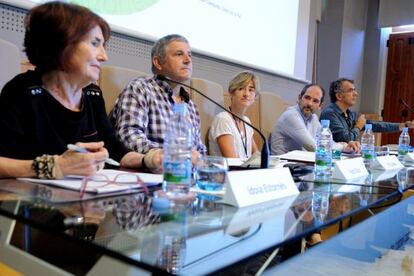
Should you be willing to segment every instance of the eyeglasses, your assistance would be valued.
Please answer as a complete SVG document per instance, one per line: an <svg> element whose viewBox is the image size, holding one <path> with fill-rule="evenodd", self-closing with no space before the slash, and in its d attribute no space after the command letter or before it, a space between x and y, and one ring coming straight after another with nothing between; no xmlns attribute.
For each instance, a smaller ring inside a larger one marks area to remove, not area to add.
<svg viewBox="0 0 414 276"><path fill-rule="evenodd" d="M102 174L96 174L92 176L84 177L82 181L80 192L80 198L83 198L85 192L87 191L96 192L100 189L104 188L106 192L118 191L120 186L125 186L130 189L141 188L148 195L148 189L145 184L139 176L135 174L129 173L121 173L116 175L112 179L106 175Z"/></svg>
<svg viewBox="0 0 414 276"><path fill-rule="evenodd" d="M350 88L342 92L343 93L351 93L358 94L358 92L355 87L351 88Z"/></svg>

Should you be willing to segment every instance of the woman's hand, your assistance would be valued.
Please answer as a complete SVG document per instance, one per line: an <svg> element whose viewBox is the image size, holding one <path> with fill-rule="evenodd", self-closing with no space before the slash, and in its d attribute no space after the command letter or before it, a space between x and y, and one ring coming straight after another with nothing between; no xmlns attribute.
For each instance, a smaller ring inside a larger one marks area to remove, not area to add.
<svg viewBox="0 0 414 276"><path fill-rule="evenodd" d="M107 159L109 155L107 150L104 147L104 142L93 142L91 143L76 143L76 145L84 148L90 152L86 153L80 153L70 150L65 151L62 155L56 157L56 164L60 169L63 175L82 175L87 176L95 174L99 170L103 168L105 160Z"/></svg>

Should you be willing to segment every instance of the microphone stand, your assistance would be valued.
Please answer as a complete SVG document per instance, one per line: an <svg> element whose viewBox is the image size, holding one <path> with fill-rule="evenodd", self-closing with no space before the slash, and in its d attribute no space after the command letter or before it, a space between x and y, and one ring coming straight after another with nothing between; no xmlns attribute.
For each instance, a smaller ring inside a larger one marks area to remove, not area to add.
<svg viewBox="0 0 414 276"><path fill-rule="evenodd" d="M194 91L214 104L238 119L255 130L261 137L263 141L263 144L261 154L261 168L269 168L269 146L267 140L264 136L262 132L250 123L246 121L242 118L233 112L223 106L214 100L195 88L182 82L176 81L172 79L166 77L162 75L157 75L157 79L178 84L179 84L190 89Z"/></svg>
<svg viewBox="0 0 414 276"><path fill-rule="evenodd" d="M413 113L414 113L414 109L408 105L406 101L400 98L399 101L399 103L403 105L407 110Z"/></svg>
<svg viewBox="0 0 414 276"><path fill-rule="evenodd" d="M414 109L408 105L406 101L400 98L399 99L399 103L403 105L406 108L401 111L402 118L403 116L404 120L406 120L408 115L408 112L414 113Z"/></svg>

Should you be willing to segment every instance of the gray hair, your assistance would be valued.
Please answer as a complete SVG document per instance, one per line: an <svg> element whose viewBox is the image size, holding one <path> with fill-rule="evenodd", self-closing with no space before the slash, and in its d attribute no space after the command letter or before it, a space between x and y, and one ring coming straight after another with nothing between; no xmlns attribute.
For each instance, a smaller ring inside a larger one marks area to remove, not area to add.
<svg viewBox="0 0 414 276"><path fill-rule="evenodd" d="M178 41L183 42L189 44L188 40L184 37L180 35L176 34L171 34L161 38L157 41L155 43L151 51L151 57L152 67L151 69L154 74L158 73L157 69L154 65L152 61L155 56L159 57L161 61L163 61L166 55L166 48L170 43L174 41Z"/></svg>
<svg viewBox="0 0 414 276"><path fill-rule="evenodd" d="M331 103L335 103L337 101L336 94L338 93L342 93L344 88L342 83L346 81L351 83L354 84L354 80L349 79L345 78L341 78L331 82L329 92Z"/></svg>

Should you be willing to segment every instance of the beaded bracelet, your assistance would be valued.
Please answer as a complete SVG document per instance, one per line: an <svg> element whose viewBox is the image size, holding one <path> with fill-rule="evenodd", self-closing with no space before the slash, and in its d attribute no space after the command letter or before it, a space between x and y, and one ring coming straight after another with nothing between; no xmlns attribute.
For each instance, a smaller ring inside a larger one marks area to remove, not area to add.
<svg viewBox="0 0 414 276"><path fill-rule="evenodd" d="M63 177L62 173L58 164L56 161L57 156L47 155L46 154L41 156L34 159L32 164L32 168L36 174L37 178L42 179L58 179Z"/></svg>

